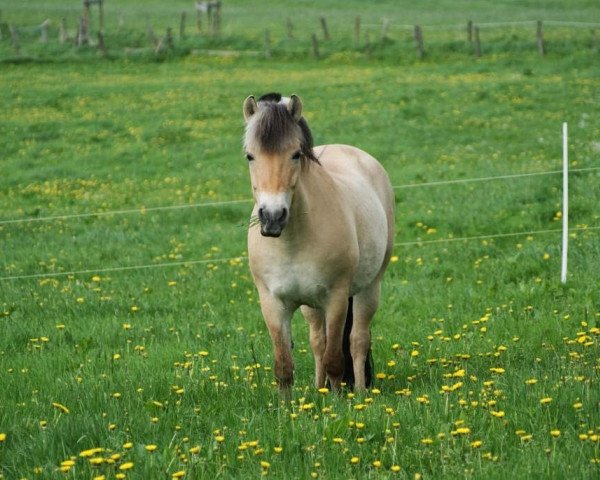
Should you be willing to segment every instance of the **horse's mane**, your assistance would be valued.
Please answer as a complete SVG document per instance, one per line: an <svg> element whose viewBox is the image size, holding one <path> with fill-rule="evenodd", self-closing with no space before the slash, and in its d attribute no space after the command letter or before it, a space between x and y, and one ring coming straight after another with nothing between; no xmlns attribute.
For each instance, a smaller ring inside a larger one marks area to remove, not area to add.
<svg viewBox="0 0 600 480"><path fill-rule="evenodd" d="M297 137L300 141L300 149L303 159L319 163L313 151L314 142L311 131L303 116L298 122L294 121L281 94L277 93L270 93L260 97L258 101L259 107L255 125L253 127L255 138L260 142L261 148L268 152L276 153L282 150L292 141Z"/></svg>

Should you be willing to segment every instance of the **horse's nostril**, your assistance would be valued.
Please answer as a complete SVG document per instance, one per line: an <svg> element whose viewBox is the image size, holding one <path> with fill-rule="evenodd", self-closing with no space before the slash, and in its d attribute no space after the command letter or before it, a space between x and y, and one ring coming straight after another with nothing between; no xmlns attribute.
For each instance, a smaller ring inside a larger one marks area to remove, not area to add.
<svg viewBox="0 0 600 480"><path fill-rule="evenodd" d="M258 216L260 220L263 220L264 218L264 208L260 207L258 210Z"/></svg>
<svg viewBox="0 0 600 480"><path fill-rule="evenodd" d="M285 208L283 208L280 216L278 220L280 221L284 221L286 219L287 213L287 209Z"/></svg>

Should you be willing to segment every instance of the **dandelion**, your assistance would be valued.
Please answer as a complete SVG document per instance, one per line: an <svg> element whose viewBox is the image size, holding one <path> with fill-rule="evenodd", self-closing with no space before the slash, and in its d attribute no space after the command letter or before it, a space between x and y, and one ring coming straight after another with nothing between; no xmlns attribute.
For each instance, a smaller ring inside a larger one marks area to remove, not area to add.
<svg viewBox="0 0 600 480"><path fill-rule="evenodd" d="M183 478L186 474L186 473L183 469L172 474L172 478L174 479Z"/></svg>
<svg viewBox="0 0 600 480"><path fill-rule="evenodd" d="M429 437L419 440L424 445L429 445L433 444L433 439L432 439Z"/></svg>
<svg viewBox="0 0 600 480"><path fill-rule="evenodd" d="M131 449L133 447L133 443L132 442L128 442L123 445L123 447L126 451L127 450Z"/></svg>
<svg viewBox="0 0 600 480"><path fill-rule="evenodd" d="M282 447L278 446L277 446L273 448L273 451L278 454L282 453L283 449Z"/></svg>
<svg viewBox="0 0 600 480"><path fill-rule="evenodd" d="M493 411L493 410L489 412L491 415L497 418L504 418L505 414L505 412L501 410L499 411Z"/></svg>
<svg viewBox="0 0 600 480"><path fill-rule="evenodd" d="M62 412L62 413L69 414L70 412L68 408L62 404L55 402L53 402L52 405L55 408Z"/></svg>
<svg viewBox="0 0 600 480"><path fill-rule="evenodd" d="M533 378L527 380L524 382L528 385L535 385L538 381L537 379Z"/></svg>
<svg viewBox="0 0 600 480"><path fill-rule="evenodd" d="M539 400L542 405L546 405L552 402L552 397L545 397Z"/></svg>
<svg viewBox="0 0 600 480"><path fill-rule="evenodd" d="M382 464L383 463L379 460L374 460L372 463L372 465L376 468L380 468Z"/></svg>
<svg viewBox="0 0 600 480"><path fill-rule="evenodd" d="M196 454L200 453L201 448L199 447L201 446L194 446L189 449L189 452L192 454Z"/></svg>
<svg viewBox="0 0 600 480"><path fill-rule="evenodd" d="M481 440L476 440L472 442L470 444L473 449L476 449L481 447L483 443Z"/></svg>
<svg viewBox="0 0 600 480"><path fill-rule="evenodd" d="M84 458L88 457L92 457L95 455L104 451L104 449L100 448L94 448L86 450L80 452L79 456Z"/></svg>
<svg viewBox="0 0 600 480"><path fill-rule="evenodd" d="M391 467L391 471L395 473L396 473L400 472L401 468L399 465L394 465Z"/></svg>
<svg viewBox="0 0 600 480"><path fill-rule="evenodd" d="M149 444L144 447L146 451L151 452L151 453L155 451L157 449L157 445L151 444Z"/></svg>
<svg viewBox="0 0 600 480"><path fill-rule="evenodd" d="M558 438L561 434L561 431L557 429L554 429L550 431L550 435L554 438Z"/></svg>
<svg viewBox="0 0 600 480"><path fill-rule="evenodd" d="M221 443L224 442L225 438L225 437L221 435L217 435L215 438L215 440L217 443Z"/></svg>
<svg viewBox="0 0 600 480"><path fill-rule="evenodd" d="M4 433L0 433L0 443L5 441L7 437L7 434Z"/></svg>
<svg viewBox="0 0 600 480"><path fill-rule="evenodd" d="M125 462L127 463L123 463L119 468L121 470L126 471L131 469L134 467L134 463L132 462Z"/></svg>
<svg viewBox="0 0 600 480"><path fill-rule="evenodd" d="M360 458L356 456L353 456L350 461L351 464L355 465L359 463L360 462Z"/></svg>
<svg viewBox="0 0 600 480"><path fill-rule="evenodd" d="M325 387L321 388L319 388L318 391L319 393L324 395L328 393L329 393L329 389Z"/></svg>

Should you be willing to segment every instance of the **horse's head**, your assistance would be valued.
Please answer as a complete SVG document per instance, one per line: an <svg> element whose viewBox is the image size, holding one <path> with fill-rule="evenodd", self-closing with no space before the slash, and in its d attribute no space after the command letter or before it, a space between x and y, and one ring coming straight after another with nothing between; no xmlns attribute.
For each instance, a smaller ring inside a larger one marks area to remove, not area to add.
<svg viewBox="0 0 600 480"><path fill-rule="evenodd" d="M279 237L288 221L294 190L302 169L310 161L317 161L312 149L313 145L312 135L302 115L302 102L296 95L286 98L274 93L261 97L257 102L253 96L249 96L244 102L243 111L246 122L246 131L244 145L249 166L254 199L258 208L258 215L262 236Z"/></svg>

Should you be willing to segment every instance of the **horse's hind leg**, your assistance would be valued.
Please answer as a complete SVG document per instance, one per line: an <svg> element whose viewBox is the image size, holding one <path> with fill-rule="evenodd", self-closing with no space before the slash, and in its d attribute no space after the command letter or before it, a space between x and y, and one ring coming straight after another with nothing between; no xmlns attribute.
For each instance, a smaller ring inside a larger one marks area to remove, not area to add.
<svg viewBox="0 0 600 480"><path fill-rule="evenodd" d="M379 305L380 293L380 281L378 278L371 286L355 295L353 304L354 314L353 326L350 335L350 348L353 364L355 379L355 391L366 390L366 368L371 345L370 324L373 317Z"/></svg>
<svg viewBox="0 0 600 480"><path fill-rule="evenodd" d="M309 325L310 331L310 345L314 356L315 364L315 384L316 388L321 388L325 386L326 374L323 362L323 357L325 352L326 344L325 315L324 310L316 309L306 306L302 306L301 309L303 315Z"/></svg>

